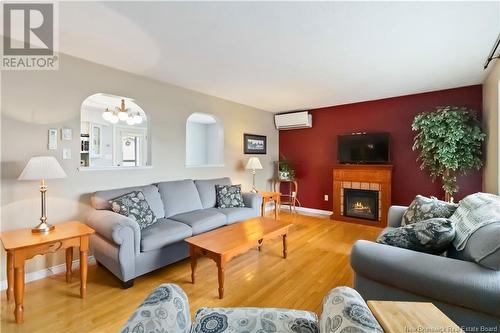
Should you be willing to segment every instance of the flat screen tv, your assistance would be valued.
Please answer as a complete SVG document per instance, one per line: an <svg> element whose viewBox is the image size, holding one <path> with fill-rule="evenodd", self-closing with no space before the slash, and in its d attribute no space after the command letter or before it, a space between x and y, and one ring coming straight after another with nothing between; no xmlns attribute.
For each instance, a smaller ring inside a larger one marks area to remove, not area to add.
<svg viewBox="0 0 500 333"><path fill-rule="evenodd" d="M339 163L348 164L384 164L390 162L390 138L389 133L363 133L361 134L339 135L337 139L338 145L338 157Z"/></svg>

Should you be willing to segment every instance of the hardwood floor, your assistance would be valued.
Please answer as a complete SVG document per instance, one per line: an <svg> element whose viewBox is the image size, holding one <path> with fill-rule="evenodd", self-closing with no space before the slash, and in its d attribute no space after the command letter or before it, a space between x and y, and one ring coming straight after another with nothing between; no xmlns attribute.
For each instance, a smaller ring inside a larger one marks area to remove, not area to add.
<svg viewBox="0 0 500 333"><path fill-rule="evenodd" d="M191 313L201 306L219 307L238 306L279 307L310 310L319 313L323 297L331 288L342 285L352 286L352 271L349 264L349 255L352 244L359 239L374 240L381 229L367 226L333 221L326 218L293 214L282 212L279 218L293 223L288 238L288 259L282 259L282 242L279 238L265 242L260 253L256 248L234 259L226 267L225 297L218 300L217 285L217 269L215 263L207 258L199 258L195 285L190 283L190 261L187 259L136 279L134 287L126 290L121 289L119 282L104 267L90 266L88 271L87 298L83 300L79 298L79 272L75 270L71 284L65 283L65 273L27 284L25 290L25 322L20 325L15 325L13 316L14 302L7 302L4 291L1 297L1 332L117 332L149 292L161 283L169 282L179 284L186 292L190 301Z"/></svg>

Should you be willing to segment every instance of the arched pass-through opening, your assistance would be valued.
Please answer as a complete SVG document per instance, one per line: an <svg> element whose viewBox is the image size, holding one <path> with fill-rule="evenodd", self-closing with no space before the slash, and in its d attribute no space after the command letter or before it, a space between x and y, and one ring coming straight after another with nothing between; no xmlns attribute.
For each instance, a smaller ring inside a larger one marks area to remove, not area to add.
<svg viewBox="0 0 500 333"><path fill-rule="evenodd" d="M203 167L224 166L224 131L222 122L216 117L210 114L202 113L193 113L187 118L186 125L186 167Z"/></svg>
<svg viewBox="0 0 500 333"><path fill-rule="evenodd" d="M143 167L151 166L151 155L148 117L142 108L131 98L100 93L89 96L83 101L81 109L80 154L80 169L119 168Z"/></svg>

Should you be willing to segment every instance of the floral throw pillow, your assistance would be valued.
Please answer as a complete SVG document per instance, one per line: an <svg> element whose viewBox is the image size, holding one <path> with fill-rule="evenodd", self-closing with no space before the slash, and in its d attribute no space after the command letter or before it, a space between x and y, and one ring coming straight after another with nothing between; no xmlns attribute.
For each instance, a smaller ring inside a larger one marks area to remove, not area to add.
<svg viewBox="0 0 500 333"><path fill-rule="evenodd" d="M454 213L458 206L457 204L443 201L439 200L434 197L429 198L419 195L417 195L408 208L402 217L401 226L409 225L413 223L430 219L435 218L449 218Z"/></svg>
<svg viewBox="0 0 500 333"><path fill-rule="evenodd" d="M216 189L216 202L218 208L228 208L241 207L245 207L241 191L241 185L215 185Z"/></svg>
<svg viewBox="0 0 500 333"><path fill-rule="evenodd" d="M157 218L146 200L144 194L140 191L134 191L116 198L109 201L110 204L113 211L120 214L128 217L133 220L137 222L141 230L146 228L157 222Z"/></svg>
<svg viewBox="0 0 500 333"><path fill-rule="evenodd" d="M191 329L191 319L188 299L186 294L178 285L165 283L160 285L154 290L151 293L130 317L125 325L119 333L137 333L154 332L158 333L162 332L179 333L189 333Z"/></svg>
<svg viewBox="0 0 500 333"><path fill-rule="evenodd" d="M329 292L325 297L323 301L323 307L320 319L320 332L329 333L383 333L383 330L373 315L360 294L356 291L348 287L336 287ZM297 332L307 332L305 331L294 331Z"/></svg>
<svg viewBox="0 0 500 333"><path fill-rule="evenodd" d="M247 307L239 308L204 308L197 309L192 327L191 333L319 333L317 317L314 313L307 311L273 308L251 308Z"/></svg>
<svg viewBox="0 0 500 333"><path fill-rule="evenodd" d="M381 233L377 239L378 243L399 247L432 254L441 254L447 250L451 245L455 236L455 229L453 224L449 219L443 218L433 218L428 220L413 223L402 227L386 229Z"/></svg>

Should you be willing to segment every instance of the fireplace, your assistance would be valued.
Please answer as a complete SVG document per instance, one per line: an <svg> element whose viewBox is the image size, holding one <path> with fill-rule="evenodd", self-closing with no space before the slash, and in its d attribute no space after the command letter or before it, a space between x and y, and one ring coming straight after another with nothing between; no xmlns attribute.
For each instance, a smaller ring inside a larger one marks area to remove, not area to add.
<svg viewBox="0 0 500 333"><path fill-rule="evenodd" d="M360 189L347 188L343 188L343 210L344 216L355 218L378 221L379 217L379 191Z"/></svg>
<svg viewBox="0 0 500 333"><path fill-rule="evenodd" d="M334 167L333 172L333 212L331 216L332 220L363 224L380 227L386 227L388 211L391 204L392 165L363 165L339 164Z"/></svg>

